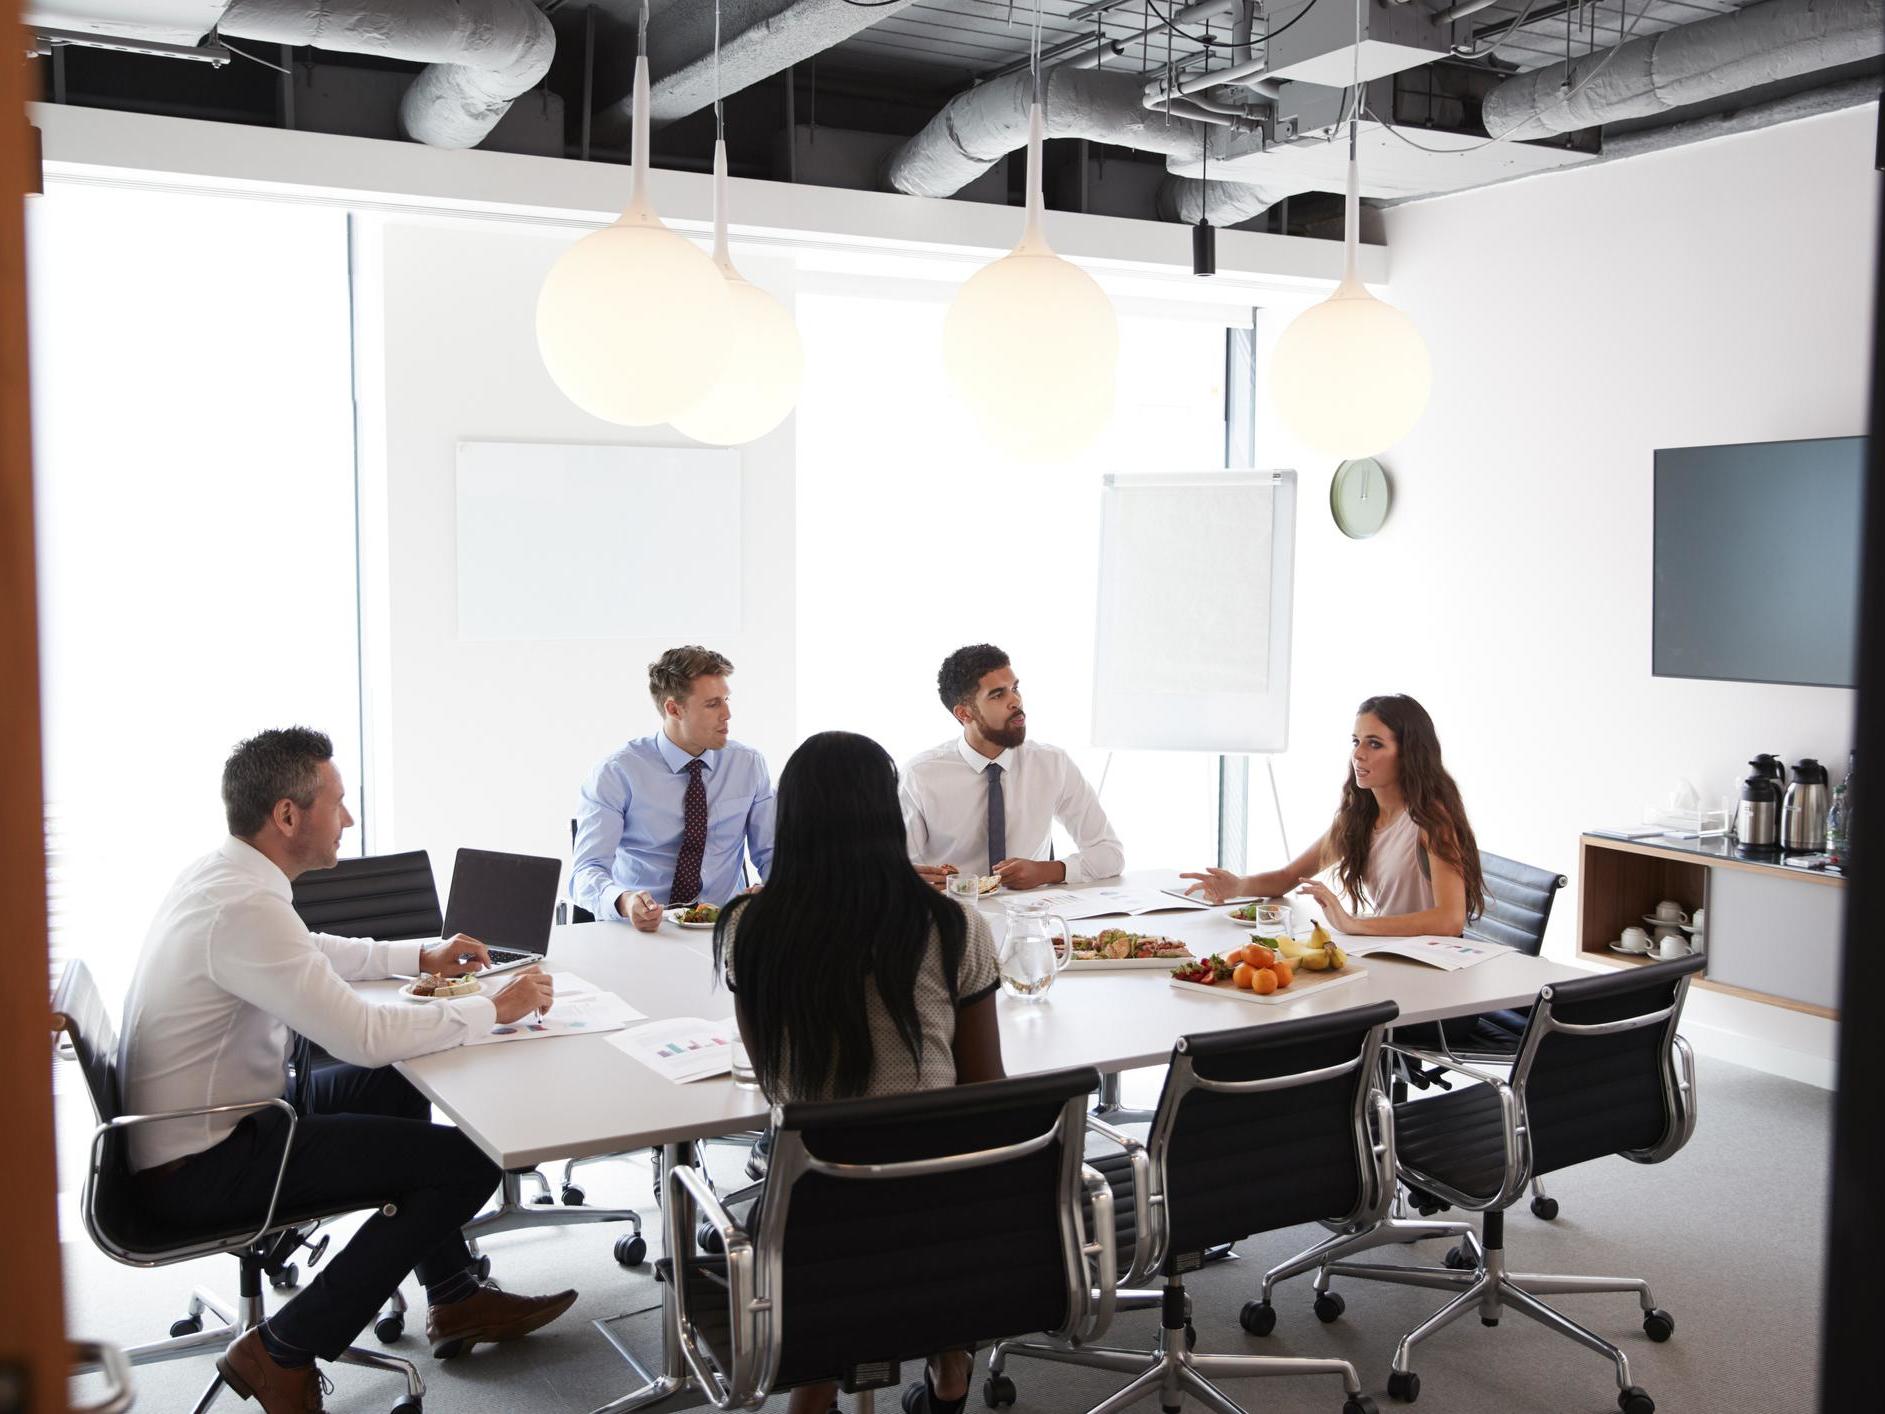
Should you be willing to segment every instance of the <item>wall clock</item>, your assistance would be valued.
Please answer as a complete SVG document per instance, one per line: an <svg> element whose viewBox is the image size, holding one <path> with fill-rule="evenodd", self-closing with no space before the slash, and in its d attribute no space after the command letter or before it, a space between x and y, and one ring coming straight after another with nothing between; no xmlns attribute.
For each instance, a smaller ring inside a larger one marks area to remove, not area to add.
<svg viewBox="0 0 1885 1414"><path fill-rule="evenodd" d="M1342 462L1333 475L1330 488L1330 510L1335 523L1344 534L1353 539L1369 538L1378 532L1388 516L1391 504L1391 487L1386 472L1375 458L1360 458Z"/></svg>

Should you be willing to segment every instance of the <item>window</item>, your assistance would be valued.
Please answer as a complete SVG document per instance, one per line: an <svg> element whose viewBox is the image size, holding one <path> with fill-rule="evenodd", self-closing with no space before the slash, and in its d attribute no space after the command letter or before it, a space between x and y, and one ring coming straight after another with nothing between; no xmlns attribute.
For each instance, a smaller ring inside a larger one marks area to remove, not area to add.
<svg viewBox="0 0 1885 1414"><path fill-rule="evenodd" d="M360 813L358 611L346 214L333 209L59 182L28 204L45 777L53 954L85 956L111 996L124 990L151 916L176 873L223 837L219 768L236 740L265 727L302 722L330 733L356 815Z"/></svg>
<svg viewBox="0 0 1885 1414"><path fill-rule="evenodd" d="M806 377L798 413L798 721L801 734L840 727L873 735L900 761L958 731L935 694L936 670L949 650L988 640L1010 653L1029 708L1031 733L1070 750L1096 788L1128 851L1128 867L1198 867L1217 858L1218 759L1206 754L1107 752L1089 746L1101 475L1106 471L1187 470L1224 465L1224 325L1191 318L1122 317L1119 396L1113 424L1096 447L1066 466L1020 466L995 459L953 399L940 364L944 302L898 294L800 293L795 313L806 347Z"/></svg>

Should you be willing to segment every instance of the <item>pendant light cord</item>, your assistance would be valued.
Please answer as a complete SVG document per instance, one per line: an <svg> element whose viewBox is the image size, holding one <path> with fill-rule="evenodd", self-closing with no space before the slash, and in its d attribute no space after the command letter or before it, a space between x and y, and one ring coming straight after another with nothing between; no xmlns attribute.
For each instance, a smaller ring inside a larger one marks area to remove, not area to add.
<svg viewBox="0 0 1885 1414"><path fill-rule="evenodd" d="M714 27L712 72L714 95L714 112L716 141L724 141L724 126L723 107L719 68L721 37L721 11L720 0L714 0Z"/></svg>

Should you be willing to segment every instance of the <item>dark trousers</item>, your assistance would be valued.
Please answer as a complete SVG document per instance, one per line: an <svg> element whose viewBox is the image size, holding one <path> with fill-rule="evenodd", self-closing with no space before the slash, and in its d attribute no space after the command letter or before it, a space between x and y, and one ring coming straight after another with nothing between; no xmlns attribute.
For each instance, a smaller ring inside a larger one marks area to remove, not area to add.
<svg viewBox="0 0 1885 1414"><path fill-rule="evenodd" d="M278 1216L378 1208L342 1250L327 1257L305 1288L270 1318L270 1330L281 1340L331 1361L351 1343L410 1271L427 1285L450 1279L471 1265L461 1230L497 1188L502 1172L457 1129L430 1123L428 1102L392 1068L370 1069L330 1063L305 1072L298 1099L299 1119L277 1209ZM227 1139L167 1172L140 1175L142 1201L155 1215L193 1228L220 1229L266 1213L288 1126L278 1110L245 1118Z"/></svg>

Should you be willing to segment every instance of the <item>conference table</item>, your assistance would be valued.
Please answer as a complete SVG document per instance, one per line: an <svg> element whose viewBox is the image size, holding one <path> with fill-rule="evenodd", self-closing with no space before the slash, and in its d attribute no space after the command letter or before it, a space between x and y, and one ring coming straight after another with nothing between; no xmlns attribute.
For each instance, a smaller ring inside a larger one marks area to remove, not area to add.
<svg viewBox="0 0 1885 1414"><path fill-rule="evenodd" d="M692 1142L763 1127L770 1111L761 1094L720 1077L676 1085L597 1035L558 1037L444 1051L401 1063L399 1069L477 1145L507 1172L563 1159L659 1147L669 1165L689 1162ZM1581 969L1514 952L1453 972L1379 955L1361 961L1366 975L1277 1004L1258 1004L1227 994L1173 988L1164 968L1135 971L1064 970L1039 1002L997 995L1003 1060L1010 1076L1089 1064L1106 1074L1164 1063L1179 1035L1245 1026L1392 1000L1409 1023L1530 1004L1542 986L1586 975ZM731 1017L733 999L714 976L710 931L685 930L666 920L651 934L612 921L560 926L551 931L547 970L571 972L618 996L650 1019ZM1200 957L1242 944L1251 930L1215 908L1072 921L1075 933L1117 927L1181 939ZM693 1385L679 1348L672 1284L663 1283L663 1368L596 1414L621 1414L651 1406ZM1120 886L1139 892L1178 885L1177 872L1147 870L1065 891L1085 896ZM980 903L1001 942L1005 906L1029 896L998 894ZM693 1232L692 1212L675 1214L680 1232Z"/></svg>

